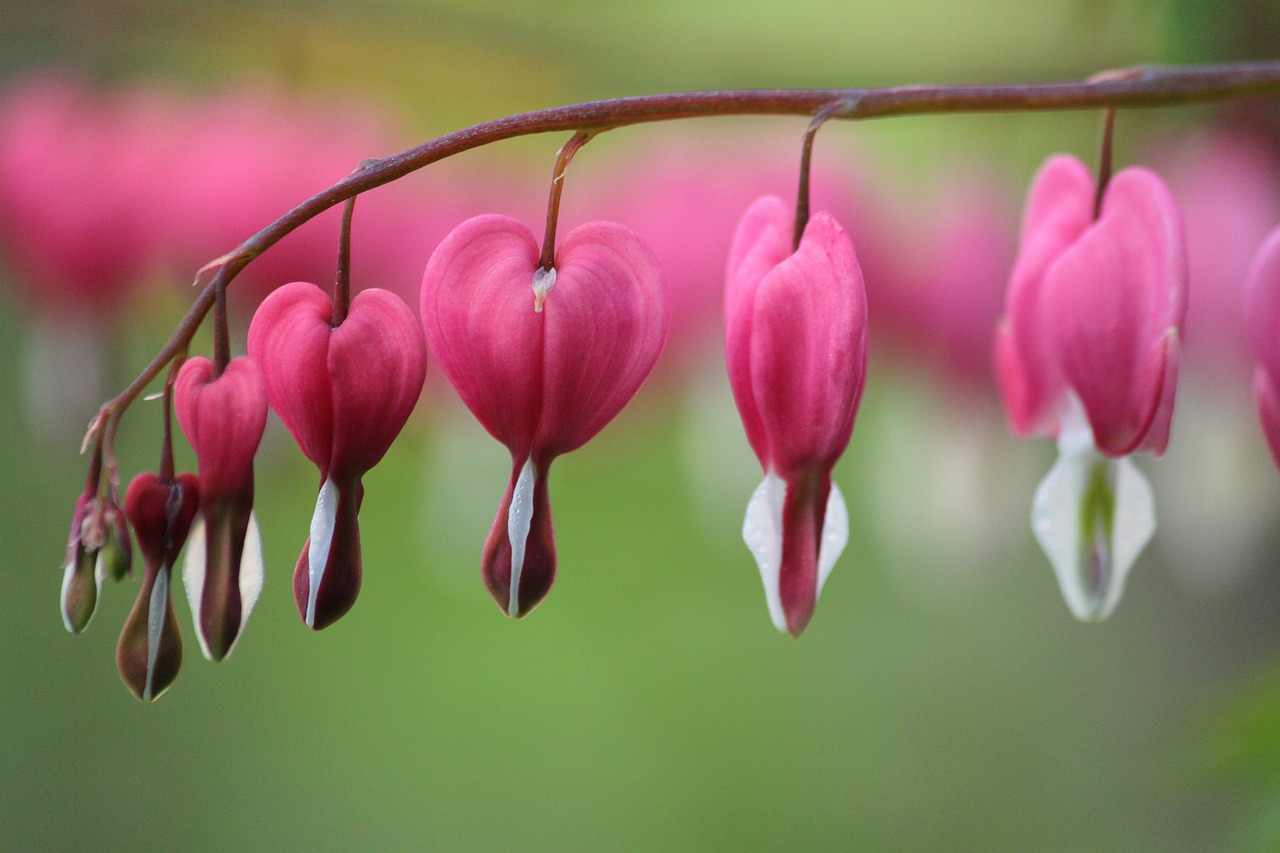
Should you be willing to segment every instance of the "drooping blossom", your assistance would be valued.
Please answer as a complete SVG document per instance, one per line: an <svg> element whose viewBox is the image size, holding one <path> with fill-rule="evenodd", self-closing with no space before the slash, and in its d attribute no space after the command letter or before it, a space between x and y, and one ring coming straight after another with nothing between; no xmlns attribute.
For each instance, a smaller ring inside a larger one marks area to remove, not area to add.
<svg viewBox="0 0 1280 853"><path fill-rule="evenodd" d="M1159 456L1168 444L1186 307L1186 252L1180 215L1170 192L1155 173L1139 168L1122 170L1110 180L1095 219L1095 183L1085 166L1072 156L1058 155L1046 162L1032 183L1018 253L994 347L997 376L1014 432L1057 437L1061 457L1035 494L1032 513L1033 531L1052 563L1072 613L1085 621L1106 618L1118 602L1130 567L1155 530L1151 490L1128 456L1141 450Z"/></svg>
<svg viewBox="0 0 1280 853"><path fill-rule="evenodd" d="M119 580L130 571L132 548L125 514L110 496L98 494L96 471L76 504L68 538L60 600L64 625L72 634L78 634L86 628L95 611L106 579Z"/></svg>
<svg viewBox="0 0 1280 853"><path fill-rule="evenodd" d="M174 387L174 403L182 431L197 455L198 465L200 515L192 528L182 575L202 650L208 659L219 661L233 650L261 590L263 577L260 535L252 509L254 492L253 459L264 431L268 407L265 382L258 364L247 358L234 358L217 378L213 376L214 365L207 358L192 358L182 366Z"/></svg>
<svg viewBox="0 0 1280 853"><path fill-rule="evenodd" d="M793 249L794 211L776 197L766 196L753 203L741 220L729 256L725 299L726 357L732 390L748 439L766 474L748 506L742 533L760 568L772 619L777 628L797 636L809 622L823 584L847 542L848 519L843 497L831 478L832 469L849 442L866 374L866 298L861 271L850 238L831 215L820 211L809 220L798 246Z"/></svg>
<svg viewBox="0 0 1280 853"><path fill-rule="evenodd" d="M654 365L666 338L671 313L665 279L653 251L631 231L611 222L591 222L572 231L556 249L553 269L541 270L539 245L527 227L507 216L487 215L464 222L441 243L429 262L422 282L421 313L429 347L457 392L482 425L511 451L511 477L482 554L482 574L491 595L507 615L522 617L542 600L555 578L556 558L548 486L551 460L584 444L609 422L633 396Z"/></svg>
<svg viewBox="0 0 1280 853"><path fill-rule="evenodd" d="M138 596L121 632L116 651L117 666L123 680L136 697L144 701L155 700L172 684L181 666L182 646L180 631L172 606L171 587L172 571L199 508L199 487L195 476L186 472L168 480L151 473L141 473L131 482L126 494L126 512L136 534L145 564L145 573Z"/></svg>
<svg viewBox="0 0 1280 853"><path fill-rule="evenodd" d="M369 288L355 297L345 318L335 325L333 300L315 284L297 282L278 288L258 307L249 330L248 347L251 358L262 367L269 401L308 458L320 469L321 484L309 536L296 566L293 584L296 603L305 623L318 631L349 611L359 591L362 574L358 513L363 495L362 476L381 460L408 418L422 388L426 370L426 349L420 324L401 299L388 291Z"/></svg>

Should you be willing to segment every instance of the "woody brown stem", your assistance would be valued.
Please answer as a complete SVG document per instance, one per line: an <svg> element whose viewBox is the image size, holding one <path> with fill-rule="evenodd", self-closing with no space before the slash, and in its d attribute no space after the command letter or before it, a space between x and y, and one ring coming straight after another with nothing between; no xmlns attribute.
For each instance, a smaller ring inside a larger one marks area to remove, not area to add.
<svg viewBox="0 0 1280 853"><path fill-rule="evenodd" d="M969 112L1021 112L1166 106L1280 92L1280 61L1184 67L1140 67L1082 82L962 86L915 86L851 89L709 91L653 95L589 102L509 116L450 133L403 152L368 163L367 167L313 196L268 225L205 269L217 270L168 341L134 381L104 406L88 437L105 428L110 443L121 416L131 402L190 341L214 302L216 290L227 285L246 264L296 228L338 203L458 153L509 138L549 132L595 132L642 123L730 115L810 115L835 101L845 105L830 118L845 119Z"/></svg>

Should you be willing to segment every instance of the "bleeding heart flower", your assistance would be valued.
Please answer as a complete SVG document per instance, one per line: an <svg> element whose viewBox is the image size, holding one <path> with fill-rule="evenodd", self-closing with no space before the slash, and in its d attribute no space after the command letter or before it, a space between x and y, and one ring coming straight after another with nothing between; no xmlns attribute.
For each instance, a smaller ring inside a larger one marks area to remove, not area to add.
<svg viewBox="0 0 1280 853"><path fill-rule="evenodd" d="M167 481L154 474L142 473L133 479L126 494L126 512L135 530L145 563L145 573L138 597L126 621L117 646L117 666L123 680L137 698L148 702L158 698L176 679L182 660L182 642L170 595L172 569L199 508L199 486L195 476L187 472Z"/></svg>
<svg viewBox="0 0 1280 853"><path fill-rule="evenodd" d="M253 513L253 459L264 430L268 406L265 383L258 365L246 358L233 359L218 378L213 378L213 364L206 358L192 358L184 364L175 383L174 402L182 431L195 451L199 463L200 517L193 527L183 571L184 584L196 624L197 636L206 658L217 661L230 654L259 595L263 579L261 546L257 523Z"/></svg>
<svg viewBox="0 0 1280 853"><path fill-rule="evenodd" d="M580 447L608 423L637 391L662 351L671 318L666 282L654 253L632 232L616 223L592 222L575 229L559 246L552 271L539 269L539 247L528 227L504 216L488 215L465 221L443 241L429 261L422 284L421 313L430 349L459 395L485 428L511 451L511 479L483 551L482 572L488 589L503 611L514 617L524 616L547 594L555 575L555 547L547 484L550 462L557 456Z"/></svg>
<svg viewBox="0 0 1280 853"><path fill-rule="evenodd" d="M862 275L849 237L831 215L821 211L810 219L797 249L792 247L794 211L777 198L766 195L749 208L739 224L729 257L725 300L727 365L733 393L750 443L766 473L748 507L742 535L760 567L772 620L778 629L798 636L812 615L821 588L847 542L847 513L841 493L829 475L850 438L866 372L866 298Z"/></svg>
<svg viewBox="0 0 1280 853"><path fill-rule="evenodd" d="M1186 251L1180 214L1168 189L1152 171L1134 168L1118 172L1107 186L1096 220L1094 216L1095 182L1077 159L1061 155L1051 158L1038 173L1028 200L1021 241L995 346L996 371L1013 428L1019 434L1038 433L1058 437L1061 458L1037 491L1033 506L1032 528L1055 568L1065 597L1078 619L1104 619L1118 603L1129 568L1155 530L1151 489L1127 455L1140 451L1162 454L1168 442L1186 307Z"/></svg>
<svg viewBox="0 0 1280 853"><path fill-rule="evenodd" d="M1280 467L1280 227L1268 236L1258 251L1247 276L1245 313L1248 336L1257 365L1255 369L1255 391L1261 422L1274 460Z"/></svg>
<svg viewBox="0 0 1280 853"><path fill-rule="evenodd" d="M362 475L379 462L405 424L421 392L426 370L426 349L419 323L401 299L388 291L369 288L355 297L345 319L333 326L333 301L322 289L299 281L276 289L257 309L248 334L249 355L263 368L269 401L308 458L321 470L321 485L309 537L294 571L295 602L307 626L318 630L334 622L351 608L358 594L362 576L358 513L363 494Z"/></svg>

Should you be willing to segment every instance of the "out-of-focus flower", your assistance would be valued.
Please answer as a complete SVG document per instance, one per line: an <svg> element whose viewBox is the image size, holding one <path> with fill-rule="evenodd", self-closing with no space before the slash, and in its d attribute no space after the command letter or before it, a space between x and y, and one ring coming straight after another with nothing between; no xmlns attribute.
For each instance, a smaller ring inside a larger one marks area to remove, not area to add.
<svg viewBox="0 0 1280 853"><path fill-rule="evenodd" d="M763 197L748 209L738 228L729 257L725 301L726 353L730 382L748 439L766 474L748 505L743 535L760 567L772 619L777 628L797 636L810 620L820 589L847 541L847 512L838 487L831 481L831 471L849 441L866 374L866 299L861 272L849 237L832 216L822 211L811 218L797 248L792 248L793 211L776 197Z"/></svg>
<svg viewBox="0 0 1280 853"><path fill-rule="evenodd" d="M991 331L1001 313L1005 282L1015 253L1011 229L1014 217L1003 197L986 182L967 176L931 194L928 210L914 210L910 226L897 229L902 238L894 254L894 275L874 280L868 295L870 310L876 321L871 337L872 350L879 354L881 345L896 359L933 371L944 385L968 392L990 388Z"/></svg>
<svg viewBox="0 0 1280 853"><path fill-rule="evenodd" d="M1169 185L1181 208L1186 228L1188 271L1188 312L1185 344L1191 376L1202 375L1216 388L1244 389L1252 357L1245 344L1247 315L1243 315L1245 283L1253 256L1276 222L1280 222L1280 161L1273 150L1256 138L1222 129L1192 140L1169 167Z"/></svg>
<svg viewBox="0 0 1280 853"><path fill-rule="evenodd" d="M1274 459L1280 467L1280 227L1273 231L1260 248L1249 272L1245 308L1248 336L1257 365L1255 369L1255 393L1262 425Z"/></svg>
<svg viewBox="0 0 1280 853"><path fill-rule="evenodd" d="M182 642L170 595L172 570L199 508L199 489L195 475L183 473L167 481L154 474L144 472L133 479L126 494L126 512L136 534L145 564L145 573L139 594L120 635L116 654L117 666L123 680L136 697L145 701L155 700L172 684L181 666Z"/></svg>
<svg viewBox="0 0 1280 853"><path fill-rule="evenodd" d="M248 358L234 358L217 378L213 377L213 364L206 358L192 358L182 366L174 387L174 403L182 430L198 459L200 515L192 530L183 572L184 581L202 651L208 659L219 661L233 650L261 590L263 575L260 535L252 510L254 490L253 460L265 427L268 406L266 388L260 368Z"/></svg>
<svg viewBox="0 0 1280 853"><path fill-rule="evenodd" d="M430 350L466 405L489 432L509 449L513 461L510 481L482 554L482 574L490 593L504 612L516 618L526 614L543 599L555 577L556 558L547 479L552 459L582 446L610 421L633 396L654 365L667 335L671 311L665 279L653 251L630 230L609 222L588 223L572 231L556 249L553 271L540 269L538 244L527 227L504 216L488 215L464 222L441 243L429 262L422 282L421 313Z"/></svg>
<svg viewBox="0 0 1280 853"><path fill-rule="evenodd" d="M309 537L296 566L293 583L296 603L305 623L316 630L327 626L351 609L359 591L362 573L358 513L363 494L362 475L379 462L408 419L422 388L426 370L426 349L420 324L401 299L388 291L369 288L355 297L345 318L335 325L333 300L315 284L296 282L277 289L259 306L249 330L248 347L251 358L262 367L269 401L308 458L320 468L321 484Z"/></svg>
<svg viewBox="0 0 1280 853"><path fill-rule="evenodd" d="M1155 530L1151 489L1127 456L1140 450L1160 455L1167 445L1179 364L1181 330L1186 311L1186 258L1181 219L1171 193L1152 171L1128 168L1112 177L1095 218L1095 183L1085 167L1073 157L1058 155L1046 162L1037 175L1028 199L1017 263L1014 268L995 349L997 375L1012 426L1018 435L1039 434L1057 437L1061 457L1037 490L1032 509L1032 528L1055 569L1067 602L1078 619L1104 619L1118 603L1129 568Z"/></svg>

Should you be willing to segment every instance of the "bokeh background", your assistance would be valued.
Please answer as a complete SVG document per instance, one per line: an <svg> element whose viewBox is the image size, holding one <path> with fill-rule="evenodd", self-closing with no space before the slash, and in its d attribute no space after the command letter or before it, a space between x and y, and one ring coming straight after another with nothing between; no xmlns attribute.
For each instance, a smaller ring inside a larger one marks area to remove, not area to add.
<svg viewBox="0 0 1280 853"><path fill-rule="evenodd" d="M1054 458L1049 442L1015 442L1004 425L986 362L1025 185L1046 154L1066 149L1093 163L1098 117L1092 114L909 118L828 127L818 140L816 206L835 210L855 237L872 298L872 371L852 444L835 474L851 506L851 542L801 640L772 630L753 563L740 538L741 514L759 474L736 419L719 355L719 271L736 216L758 193L793 194L802 119L715 120L610 132L580 153L566 183L565 225L605 216L629 224L655 243L678 293L669 352L633 404L593 443L556 463L552 485L561 578L540 610L517 624L496 612L477 576L479 550L506 481L506 457L435 374L405 435L364 482L365 587L354 611L318 635L297 620L287 583L311 514L316 475L276 422L256 462L267 586L235 655L218 666L201 660L188 628L185 667L172 690L151 706L134 701L115 674L114 645L138 580L112 587L87 633L68 636L57 610L63 542L86 462L75 453L88 417L147 361L190 299L194 270L360 162L500 114L601 97L683 89L1074 79L1111 66L1268 57L1280 19L1272 2L1045 0L586 3L429 0L6 3L0 13L0 452L0 846L13 850L193 849L878 850L1175 851L1280 849L1280 483L1255 424L1238 306L1244 268L1263 235L1280 220L1276 100L1121 114L1117 160L1160 167L1183 204L1191 239L1193 311L1171 452L1140 464L1154 481L1161 531L1135 567L1124 602L1104 625L1073 621L1026 523L1031 492ZM490 210L523 217L536 232L557 139L545 136L468 154L369 195L356 209L355 283L413 293L433 246L463 217ZM263 292L290 279L331 279L335 221L327 216L260 258L232 291L238 335ZM157 461L159 404L137 403L119 446L126 478Z"/></svg>

